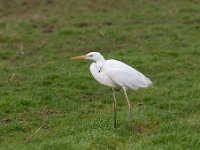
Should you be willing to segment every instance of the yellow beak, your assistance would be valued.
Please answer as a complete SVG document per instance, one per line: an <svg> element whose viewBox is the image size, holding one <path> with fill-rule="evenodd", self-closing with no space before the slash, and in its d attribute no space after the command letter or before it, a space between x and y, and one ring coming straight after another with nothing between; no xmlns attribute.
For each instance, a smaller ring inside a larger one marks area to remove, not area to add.
<svg viewBox="0 0 200 150"><path fill-rule="evenodd" d="M73 60L76 59L85 59L89 56L85 55L81 55L83 56L78 56L70 58Z"/></svg>

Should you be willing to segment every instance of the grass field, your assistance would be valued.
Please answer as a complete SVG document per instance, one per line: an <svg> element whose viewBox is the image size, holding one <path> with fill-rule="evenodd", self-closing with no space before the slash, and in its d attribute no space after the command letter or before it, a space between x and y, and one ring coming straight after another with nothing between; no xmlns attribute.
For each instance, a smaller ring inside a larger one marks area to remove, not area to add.
<svg viewBox="0 0 200 150"><path fill-rule="evenodd" d="M200 84L199 80L200 68L200 2L196 0L178 0L174 1L152 0L115 0L78 1L68 0L9 0L0 0L0 149L30 150L45 149L123 149L193 149L200 149ZM98 84L93 78L89 71L90 61L73 61L68 58L74 56L84 54L91 50L100 52L107 58L113 58L123 61L139 70L152 80L156 89L151 88L146 90L128 92L133 107L133 111L137 132L133 133L130 128L126 102L122 92L117 92L118 103L117 118L117 130L113 129L113 102L111 89ZM38 132L33 134L40 126L41 128Z"/></svg>

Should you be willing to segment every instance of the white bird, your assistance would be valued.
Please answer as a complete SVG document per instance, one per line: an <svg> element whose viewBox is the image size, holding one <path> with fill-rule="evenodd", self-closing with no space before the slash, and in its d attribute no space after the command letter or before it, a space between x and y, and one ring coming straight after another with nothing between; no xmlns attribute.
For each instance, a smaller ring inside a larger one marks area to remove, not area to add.
<svg viewBox="0 0 200 150"><path fill-rule="evenodd" d="M95 62L90 65L90 71L94 78L100 83L107 86L111 87L112 89L114 101L114 128L116 128L116 108L117 110L116 100L115 89L118 88L122 88L124 92L127 103L130 116L130 120L132 128L133 130L134 128L132 113L132 110L130 102L126 92L127 89L137 90L140 88L146 88L152 85L152 83L150 79L146 77L140 72L128 65L120 61L112 59L106 60L104 58L99 52L90 52L90 53L80 56L70 58L73 59L89 59L95 61Z"/></svg>

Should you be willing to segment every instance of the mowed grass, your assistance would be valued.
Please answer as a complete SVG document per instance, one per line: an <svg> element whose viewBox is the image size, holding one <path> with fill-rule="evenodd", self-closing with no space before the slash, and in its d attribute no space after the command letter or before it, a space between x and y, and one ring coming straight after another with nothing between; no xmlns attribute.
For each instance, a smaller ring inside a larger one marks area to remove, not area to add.
<svg viewBox="0 0 200 150"><path fill-rule="evenodd" d="M200 145L200 84L199 80L200 68L200 2L196 0L190 1L186 0L168 1L156 0L152 1L146 0L133 1L129 0L122 1L90 0L86 1L60 0L28 0L0 0L0 131L0 149L35 149L145 149L199 149ZM107 58L114 58L122 61L136 68L152 80L156 89L152 88L135 92L130 90L128 94L132 102L136 133L131 131L127 109L127 105L122 91L117 91L117 130L113 129L113 102L111 89L97 83L90 74L89 69L90 61L71 61L70 57L87 53L89 51L99 51ZM38 132L33 134L40 126L41 128ZM43 121L48 116L46 122Z"/></svg>

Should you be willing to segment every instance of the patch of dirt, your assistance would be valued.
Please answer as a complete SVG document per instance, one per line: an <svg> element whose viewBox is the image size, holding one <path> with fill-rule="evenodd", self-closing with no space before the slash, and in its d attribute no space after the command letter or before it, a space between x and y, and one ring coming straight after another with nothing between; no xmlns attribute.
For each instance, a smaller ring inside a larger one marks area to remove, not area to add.
<svg viewBox="0 0 200 150"><path fill-rule="evenodd" d="M81 22L74 25L80 28L86 27L90 25L89 23L85 22Z"/></svg>
<svg viewBox="0 0 200 150"><path fill-rule="evenodd" d="M136 126L135 129L135 131L139 134L145 134L149 132L147 131L151 130L147 127L139 125L140 126Z"/></svg>
<svg viewBox="0 0 200 150"><path fill-rule="evenodd" d="M45 33L52 33L54 31L54 27L52 26L48 26L44 28L42 32Z"/></svg>
<svg viewBox="0 0 200 150"><path fill-rule="evenodd" d="M11 122L13 121L9 118L5 118L1 120L1 123L6 124L10 123Z"/></svg>
<svg viewBox="0 0 200 150"><path fill-rule="evenodd" d="M107 26L111 26L112 24L112 22L104 22L103 25Z"/></svg>

